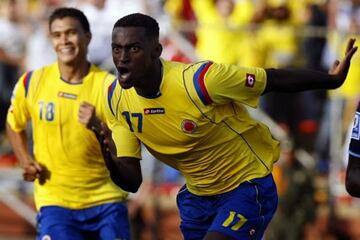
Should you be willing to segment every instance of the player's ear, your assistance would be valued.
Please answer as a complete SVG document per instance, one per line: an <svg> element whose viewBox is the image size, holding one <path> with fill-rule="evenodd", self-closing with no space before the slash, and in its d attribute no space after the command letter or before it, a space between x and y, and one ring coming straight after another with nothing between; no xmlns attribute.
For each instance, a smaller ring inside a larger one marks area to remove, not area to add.
<svg viewBox="0 0 360 240"><path fill-rule="evenodd" d="M157 47L154 47L152 54L152 58L159 58L161 55L163 49L161 44L160 43L155 46Z"/></svg>
<svg viewBox="0 0 360 240"><path fill-rule="evenodd" d="M87 42L87 44L88 46L91 40L92 36L91 32L89 32L85 33L85 34Z"/></svg>

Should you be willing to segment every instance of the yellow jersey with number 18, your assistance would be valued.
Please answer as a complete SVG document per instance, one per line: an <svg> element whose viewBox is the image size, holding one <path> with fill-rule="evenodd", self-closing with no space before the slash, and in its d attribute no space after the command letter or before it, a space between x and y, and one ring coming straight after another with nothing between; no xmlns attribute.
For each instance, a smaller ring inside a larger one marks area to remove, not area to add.
<svg viewBox="0 0 360 240"><path fill-rule="evenodd" d="M37 210L44 206L55 205L73 209L79 209L116 201L123 200L127 197L127 193L121 190L113 184L103 160L99 144L94 133L78 121L79 104L83 101L88 102L95 106L97 115L100 119L105 120L102 102L104 81L116 77L93 66L80 84L70 84L61 79L57 63L24 74L19 80L14 89L11 105L7 117L7 121L12 129L17 132L25 130L28 121L31 120L32 125L34 148L34 158L48 170L48 177L42 185L36 179L34 193Z"/></svg>
<svg viewBox="0 0 360 240"><path fill-rule="evenodd" d="M212 195L227 192L235 188L244 181L268 175L271 171L273 163L279 158L279 142L272 138L270 131L265 125L251 118L244 105L256 107L266 84L266 74L263 68L244 68L233 65L218 64L210 62L201 62L193 64L186 64L166 61L162 60L163 70L163 76L160 88L160 95L153 98L145 98L137 94L134 88L123 90L115 80L106 87L106 113L116 146L118 156L129 156L140 158L140 142L142 142L156 158L177 169L184 175L189 191L197 195Z"/></svg>

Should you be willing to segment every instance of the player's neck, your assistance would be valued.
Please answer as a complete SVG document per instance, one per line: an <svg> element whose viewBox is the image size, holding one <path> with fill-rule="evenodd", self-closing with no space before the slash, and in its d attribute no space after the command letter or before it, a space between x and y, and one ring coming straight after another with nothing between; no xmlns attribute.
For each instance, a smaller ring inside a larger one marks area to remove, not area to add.
<svg viewBox="0 0 360 240"><path fill-rule="evenodd" d="M156 98L162 95L161 94L160 88L163 76L163 67L161 62L159 60L159 62L154 68L153 74L149 74L150 77L145 81L143 82L150 83L149 85L143 86L139 88L135 87L137 94L143 97L148 98Z"/></svg>
<svg viewBox="0 0 360 240"><path fill-rule="evenodd" d="M76 64L63 64L59 63L58 65L59 67L60 77L63 81L74 84L82 83L84 77L88 74L90 67L90 63L87 61L83 61Z"/></svg>

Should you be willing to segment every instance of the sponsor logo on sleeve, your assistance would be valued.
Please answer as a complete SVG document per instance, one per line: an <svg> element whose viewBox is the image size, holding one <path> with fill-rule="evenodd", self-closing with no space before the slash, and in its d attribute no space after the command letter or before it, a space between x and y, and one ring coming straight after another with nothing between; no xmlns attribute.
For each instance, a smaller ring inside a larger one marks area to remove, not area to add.
<svg viewBox="0 0 360 240"><path fill-rule="evenodd" d="M354 121L351 137L353 139L359 140L360 138L360 125L359 127L360 123L359 124L360 117L360 113L358 112L356 112L355 116Z"/></svg>
<svg viewBox="0 0 360 240"><path fill-rule="evenodd" d="M247 73L246 76L245 86L247 87L251 87L252 88L255 84L256 81L255 76L254 74Z"/></svg>

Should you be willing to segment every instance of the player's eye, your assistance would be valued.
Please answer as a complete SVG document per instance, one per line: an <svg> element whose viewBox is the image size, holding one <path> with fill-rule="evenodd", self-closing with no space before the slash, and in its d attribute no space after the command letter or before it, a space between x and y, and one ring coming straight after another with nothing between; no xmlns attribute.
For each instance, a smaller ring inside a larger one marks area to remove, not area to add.
<svg viewBox="0 0 360 240"><path fill-rule="evenodd" d="M52 33L49 35L53 38L58 38L62 35L60 33L54 32L56 33Z"/></svg>
<svg viewBox="0 0 360 240"><path fill-rule="evenodd" d="M132 46L130 49L131 52L137 52L141 49L140 48L136 46Z"/></svg>
<svg viewBox="0 0 360 240"><path fill-rule="evenodd" d="M113 53L117 54L120 53L121 49L119 47L113 46L112 49Z"/></svg>
<svg viewBox="0 0 360 240"><path fill-rule="evenodd" d="M77 33L77 31L75 30L70 30L68 34L71 36L78 34Z"/></svg>

